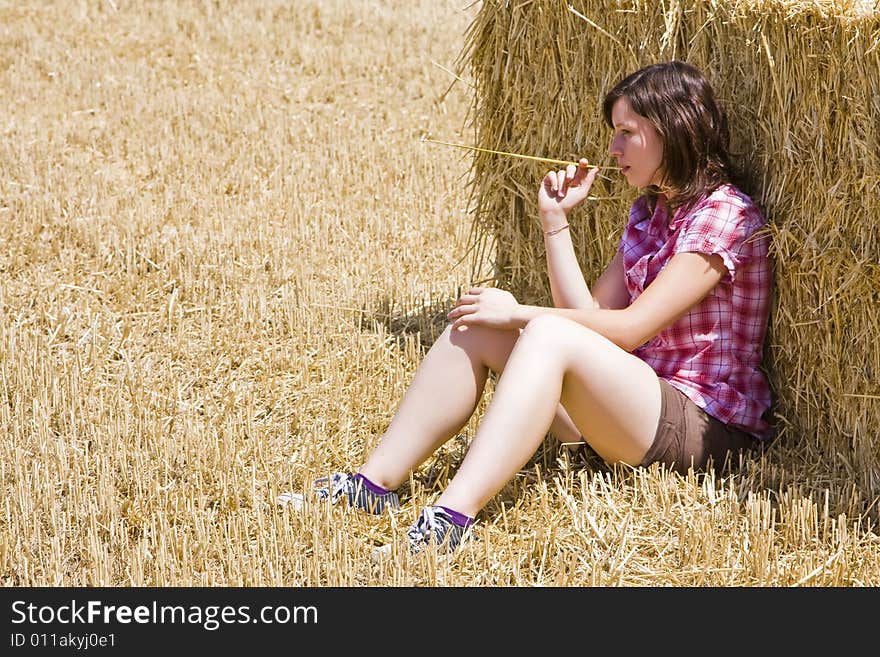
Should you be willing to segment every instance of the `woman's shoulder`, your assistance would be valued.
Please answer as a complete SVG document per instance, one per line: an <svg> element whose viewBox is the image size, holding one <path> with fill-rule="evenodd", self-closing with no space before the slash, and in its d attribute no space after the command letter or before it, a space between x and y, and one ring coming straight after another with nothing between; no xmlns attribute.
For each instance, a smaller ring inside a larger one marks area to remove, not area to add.
<svg viewBox="0 0 880 657"><path fill-rule="evenodd" d="M723 220L747 224L755 228L759 227L765 223L764 213L755 201L741 189L732 183L726 183L721 185L706 196L691 209L690 215L713 215Z"/></svg>
<svg viewBox="0 0 880 657"><path fill-rule="evenodd" d="M759 206L751 197L751 196L735 185L731 183L726 183L721 185L711 192L706 198L707 201L718 203L724 203L740 207L746 210L761 212Z"/></svg>

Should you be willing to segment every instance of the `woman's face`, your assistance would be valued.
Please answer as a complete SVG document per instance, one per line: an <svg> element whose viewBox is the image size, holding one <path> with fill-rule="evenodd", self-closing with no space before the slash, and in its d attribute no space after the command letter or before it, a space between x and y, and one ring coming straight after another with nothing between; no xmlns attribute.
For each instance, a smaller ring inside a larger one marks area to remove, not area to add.
<svg viewBox="0 0 880 657"><path fill-rule="evenodd" d="M660 135L649 120L633 111L627 97L620 97L612 107L612 121L614 132L609 148L609 154L616 159L629 184L636 187L646 187L652 185L660 185L662 177L663 142Z"/></svg>

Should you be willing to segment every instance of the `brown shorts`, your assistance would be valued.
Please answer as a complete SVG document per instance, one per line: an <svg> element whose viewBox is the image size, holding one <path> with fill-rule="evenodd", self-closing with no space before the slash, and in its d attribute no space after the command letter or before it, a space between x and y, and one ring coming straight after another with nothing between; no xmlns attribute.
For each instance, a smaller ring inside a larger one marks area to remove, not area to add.
<svg viewBox="0 0 880 657"><path fill-rule="evenodd" d="M757 447L758 441L745 431L726 425L708 414L681 392L661 378L661 410L659 424L652 444L640 465L644 467L658 461L679 473L686 474L691 465L696 470L703 470L711 462L716 469L723 469L730 463L725 463L728 456L735 457L738 452Z"/></svg>

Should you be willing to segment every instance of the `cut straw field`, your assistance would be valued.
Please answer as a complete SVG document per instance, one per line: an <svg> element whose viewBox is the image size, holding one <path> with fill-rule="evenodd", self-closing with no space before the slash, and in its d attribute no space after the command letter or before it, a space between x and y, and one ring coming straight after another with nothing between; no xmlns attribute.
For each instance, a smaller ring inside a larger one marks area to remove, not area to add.
<svg viewBox="0 0 880 657"><path fill-rule="evenodd" d="M459 289L494 272L491 248L473 249L471 152L421 141L423 137L474 144L472 81L458 59L480 4L441 0L322 0L223 2L0 2L0 351L0 474L4 508L0 516L0 581L5 586L500 586L879 586L880 560L876 499L867 499L843 465L805 461L791 439L744 463L738 474L681 477L658 469L609 469L583 454L570 454L550 438L524 470L480 515L479 541L449 561L408 557L400 539L422 504L436 495L456 469L480 414L403 488L401 511L376 519L335 509L300 516L273 500L328 472L357 467L380 435ZM371 548L393 541L400 558L374 564ZM545 165L533 163L535 191Z"/></svg>

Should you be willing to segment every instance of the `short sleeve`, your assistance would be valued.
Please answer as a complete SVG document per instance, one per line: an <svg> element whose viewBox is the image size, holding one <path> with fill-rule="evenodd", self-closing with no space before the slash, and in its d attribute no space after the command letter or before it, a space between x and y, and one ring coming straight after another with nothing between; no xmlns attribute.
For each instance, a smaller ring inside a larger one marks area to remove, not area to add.
<svg viewBox="0 0 880 657"><path fill-rule="evenodd" d="M733 283L741 266L753 257L749 239L763 224L763 219L756 206L749 201L748 197L722 189L712 194L697 206L684 220L676 242L675 253L694 252L721 257L728 272L721 281Z"/></svg>

